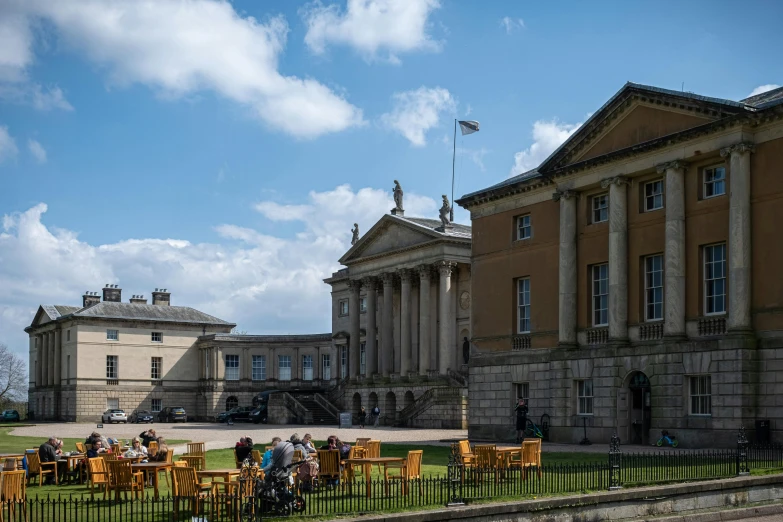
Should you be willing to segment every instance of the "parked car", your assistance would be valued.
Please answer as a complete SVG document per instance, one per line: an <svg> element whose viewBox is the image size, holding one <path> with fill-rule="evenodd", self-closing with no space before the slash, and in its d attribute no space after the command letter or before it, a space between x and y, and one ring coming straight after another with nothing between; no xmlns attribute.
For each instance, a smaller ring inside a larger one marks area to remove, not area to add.
<svg viewBox="0 0 783 522"><path fill-rule="evenodd" d="M226 422L229 417L234 421L249 421L249 415L253 410L253 406L244 406L242 407L236 407L229 410L221 413L216 416L216 422Z"/></svg>
<svg viewBox="0 0 783 522"><path fill-rule="evenodd" d="M261 423L265 424L268 422L267 411L267 405L263 404L252 411L249 416L249 420L255 424Z"/></svg>
<svg viewBox="0 0 783 522"><path fill-rule="evenodd" d="M153 423L154 419L153 414L146 410L134 410L129 418L129 422L134 423Z"/></svg>
<svg viewBox="0 0 783 522"><path fill-rule="evenodd" d="M178 421L187 422L187 415L185 409L182 407L165 407L159 412L158 417L158 422L173 422Z"/></svg>
<svg viewBox="0 0 783 522"><path fill-rule="evenodd" d="M121 423L127 423L127 417L124 410L118 409L108 409L103 413L102 418L102 422L107 424L123 422Z"/></svg>
<svg viewBox="0 0 783 522"><path fill-rule="evenodd" d="M17 422L21 420L20 415L17 410L4 410L2 413L2 420L10 422L13 421Z"/></svg>

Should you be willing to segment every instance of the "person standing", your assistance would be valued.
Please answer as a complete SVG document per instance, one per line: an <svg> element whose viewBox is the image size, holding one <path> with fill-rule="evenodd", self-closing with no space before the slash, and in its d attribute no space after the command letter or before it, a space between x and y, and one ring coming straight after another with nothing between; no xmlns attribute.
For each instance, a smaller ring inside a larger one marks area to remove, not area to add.
<svg viewBox="0 0 783 522"><path fill-rule="evenodd" d="M359 413L358 418L360 428L364 428L365 426L366 421L367 413L364 407L362 406Z"/></svg>
<svg viewBox="0 0 783 522"><path fill-rule="evenodd" d="M374 427L378 427L379 425L380 413L380 409L377 405L373 408L372 412L374 423Z"/></svg>
<svg viewBox="0 0 783 522"><path fill-rule="evenodd" d="M519 398L518 403L515 408L516 417L517 443L520 443L524 437L524 433L526 429L527 418L528 408L526 400L523 398Z"/></svg>

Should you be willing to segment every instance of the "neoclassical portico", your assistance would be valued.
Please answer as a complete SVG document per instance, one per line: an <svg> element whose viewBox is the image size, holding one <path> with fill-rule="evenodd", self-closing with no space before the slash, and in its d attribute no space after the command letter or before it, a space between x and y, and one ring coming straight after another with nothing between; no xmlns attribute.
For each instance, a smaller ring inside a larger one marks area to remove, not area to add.
<svg viewBox="0 0 783 522"><path fill-rule="evenodd" d="M458 306L458 295L470 293L470 228L457 225L444 230L436 220L403 217L399 215L384 215L380 221L355 243L340 261L347 267L324 281L331 285L334 304L333 332L345 332L335 339L336 358L342 360L342 349L348 348L348 368L342 374L353 379L390 378L447 375L449 370L458 371L463 365L460 333L469 338L469 310Z"/></svg>

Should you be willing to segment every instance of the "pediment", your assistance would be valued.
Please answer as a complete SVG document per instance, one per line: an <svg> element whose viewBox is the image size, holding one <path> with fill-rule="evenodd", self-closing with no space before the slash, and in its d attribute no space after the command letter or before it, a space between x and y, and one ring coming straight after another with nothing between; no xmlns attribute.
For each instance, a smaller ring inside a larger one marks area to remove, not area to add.
<svg viewBox="0 0 783 522"><path fill-rule="evenodd" d="M699 96L689 93L666 90L628 83L594 114L554 152L541 164L538 170L545 175L550 171L617 151L700 126L745 110L741 103Z"/></svg>
<svg viewBox="0 0 783 522"><path fill-rule="evenodd" d="M439 238L437 234L426 229L406 222L402 220L384 216L370 231L339 260L343 264L350 263L359 259L391 253L428 243Z"/></svg>
<svg viewBox="0 0 783 522"><path fill-rule="evenodd" d="M52 307L48 305L40 306L32 322L31 326L38 326L49 322L56 318L59 314L56 310L52 311ZM53 318L52 315L56 315Z"/></svg>

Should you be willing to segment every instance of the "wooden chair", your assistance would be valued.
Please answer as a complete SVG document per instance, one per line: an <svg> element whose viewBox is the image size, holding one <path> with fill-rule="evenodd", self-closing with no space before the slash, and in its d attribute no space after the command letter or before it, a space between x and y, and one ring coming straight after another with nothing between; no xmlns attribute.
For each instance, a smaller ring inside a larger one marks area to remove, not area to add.
<svg viewBox="0 0 783 522"><path fill-rule="evenodd" d="M366 458L379 458L381 455L381 440L367 440L367 445ZM379 473L380 471L380 463L377 466Z"/></svg>
<svg viewBox="0 0 783 522"><path fill-rule="evenodd" d="M202 466L203 460L201 456L195 455L180 455L180 461L186 462L188 467L192 467L196 471L200 471L204 469Z"/></svg>
<svg viewBox="0 0 783 522"><path fill-rule="evenodd" d="M252 450L251 455L252 453L253 460L258 463L259 467L263 459L263 457L260 451L261 450Z"/></svg>
<svg viewBox="0 0 783 522"><path fill-rule="evenodd" d="M101 458L102 458L107 461L114 461L118 460L118 454L116 453L110 453L106 452L100 454Z"/></svg>
<svg viewBox="0 0 783 522"><path fill-rule="evenodd" d="M496 445L476 445L474 448L476 466L479 470L481 474L490 473L495 475L496 483L499 479L498 472L498 465L499 463Z"/></svg>
<svg viewBox="0 0 783 522"><path fill-rule="evenodd" d="M6 458L4 462L3 469L4 473L6 471L15 471L17 468L17 462L15 457L13 458Z"/></svg>
<svg viewBox="0 0 783 522"><path fill-rule="evenodd" d="M109 484L109 471L105 459L98 457L94 458L89 458L88 461L89 478L91 493L91 498L94 499L94 495L95 487L103 488L105 501Z"/></svg>
<svg viewBox="0 0 783 522"><path fill-rule="evenodd" d="M321 481L324 479L339 480L341 475L340 462L340 454L339 450L317 450L319 462L318 481L320 486L326 483Z"/></svg>
<svg viewBox="0 0 783 522"><path fill-rule="evenodd" d="M16 504L21 505L23 512L25 521L28 520L26 505L26 472L23 470L15 470L11 471L4 471L2 474L2 482L1 493L2 503L0 503L0 522L2 522L6 503L8 506L9 520L16 520L15 514Z"/></svg>
<svg viewBox="0 0 783 522"><path fill-rule="evenodd" d="M341 460L341 465L342 471L341 475L344 482L348 482L352 481L355 477L356 473L356 468L361 469L359 474L363 474L363 466L349 463L347 463ZM357 447L355 446L350 449L347 459L352 459L357 458Z"/></svg>
<svg viewBox="0 0 783 522"><path fill-rule="evenodd" d="M303 452L300 450L295 450L292 459L292 463L296 463L300 462L305 459L304 458Z"/></svg>
<svg viewBox="0 0 783 522"><path fill-rule="evenodd" d="M121 453L121 445L118 443L117 443L110 444L110 445L112 453L119 454Z"/></svg>
<svg viewBox="0 0 783 522"><path fill-rule="evenodd" d="M180 460L173 462L173 466L176 467L188 467L188 462L187 462L184 460Z"/></svg>
<svg viewBox="0 0 783 522"><path fill-rule="evenodd" d="M148 444L148 453L151 457L152 456L156 455L159 446L157 441L150 441Z"/></svg>
<svg viewBox="0 0 783 522"><path fill-rule="evenodd" d="M392 463L384 464L384 474L386 486L386 495L389 496L389 482L395 480L401 480L402 494L407 495L409 480L418 480L419 484L420 496L423 495L423 485L421 481L421 469L423 454L423 450L414 450L408 452L406 461L399 463ZM396 469L400 471L400 475L390 475L388 471Z"/></svg>
<svg viewBox="0 0 783 522"><path fill-rule="evenodd" d="M143 472L138 472L134 473L132 469L132 462L124 460L108 461L110 472L110 479L109 488L115 491L115 500L120 500L120 493L124 491L126 500L128 492L135 493L136 499L140 498L143 493L144 485Z"/></svg>
<svg viewBox="0 0 783 522"><path fill-rule="evenodd" d="M205 442L197 442L193 443L187 443L188 450L186 454L188 456L196 456L201 457L202 461L200 469L206 469L205 446Z"/></svg>
<svg viewBox="0 0 783 522"><path fill-rule="evenodd" d="M193 508L193 515L198 516L200 510L201 500L209 496L214 486L210 483L199 483L196 470L190 467L174 467L171 469L172 483L172 491L175 501L174 507L175 519L178 519L179 503L182 499L196 500L196 504Z"/></svg>
<svg viewBox="0 0 783 522"><path fill-rule="evenodd" d="M43 478L47 475L52 475L55 479L55 484L58 484L57 463L55 462L49 462L43 463L40 461L40 457L36 450L31 453L25 453L28 461L28 484L32 479L34 477L38 477L38 482L39 488L43 483Z"/></svg>
<svg viewBox="0 0 783 522"><path fill-rule="evenodd" d="M76 442L75 444L76 450L80 453L86 453L85 446L85 444L80 442Z"/></svg>
<svg viewBox="0 0 783 522"><path fill-rule="evenodd" d="M542 476L541 459L541 439L525 439L522 444L521 459L519 464L523 471L523 479L527 479L527 470L532 467L535 467L539 478Z"/></svg>
<svg viewBox="0 0 783 522"><path fill-rule="evenodd" d="M173 463L173 457L174 451L173 449L169 449L168 448L166 457L165 462L169 463ZM160 476L160 473L163 473L165 481L167 485L167 487L170 487L167 470L163 469L159 469L156 471Z"/></svg>
<svg viewBox="0 0 783 522"><path fill-rule="evenodd" d="M85 452L90 450L94 447L92 446L94 445L85 443L84 445L85 451Z"/></svg>
<svg viewBox="0 0 783 522"><path fill-rule="evenodd" d="M242 465L243 465L243 461L239 460L239 459L237 455L236 448L235 449L234 447L233 452L235 463L236 469L241 469Z"/></svg>

